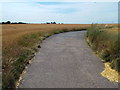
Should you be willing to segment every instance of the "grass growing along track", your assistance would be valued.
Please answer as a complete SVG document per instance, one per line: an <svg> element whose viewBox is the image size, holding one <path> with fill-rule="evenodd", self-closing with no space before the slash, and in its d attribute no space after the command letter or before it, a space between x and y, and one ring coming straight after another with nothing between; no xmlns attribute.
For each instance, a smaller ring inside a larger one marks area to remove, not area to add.
<svg viewBox="0 0 120 90"><path fill-rule="evenodd" d="M19 78L20 75L24 69L27 64L29 64L29 60L33 57L34 57L34 54L37 50L38 45L39 47L40 42L51 35L63 32L74 31L84 29L88 29L86 28L90 27L90 24L74 24L76 25L68 24L55 25L39 24L22 24L20 25L13 24L9 25L2 25L3 34L2 35L3 39L2 44L3 42L3 47L2 49L3 53L2 58L3 56L3 67L2 65L3 73L3 80L2 84L3 89L6 88L15 88L16 84L16 82ZM111 32L113 32L114 31L112 29ZM114 32L115 34L116 32L116 31ZM102 26L104 26L103 24Z"/></svg>
<svg viewBox="0 0 120 90"><path fill-rule="evenodd" d="M112 81L114 81L119 82L120 64L120 35L119 31L118 26L110 26L106 27L106 26L95 25L93 24L88 30L87 35L87 39L88 43L92 48L99 56L99 57L103 59L103 62L105 62L105 67L106 67L103 73L101 74L104 76L108 78ZM112 71L113 73L111 76ZM118 75L117 73L118 71ZM115 70L112 70L113 69Z"/></svg>
<svg viewBox="0 0 120 90"><path fill-rule="evenodd" d="M19 78L20 75L24 69L27 64L29 64L29 60L33 57L34 57L34 54L37 50L36 46L37 47L39 46L40 42L51 35L63 32L72 31L80 30L83 29L87 29L90 25L85 24L83 25L77 24L79 25L69 25L71 24L65 25L55 25L37 24L26 24L16 25L13 24L9 25L2 25L3 35L2 33L3 41L3 47L2 49L3 53L2 58L3 56L3 64L2 68L3 72L2 88L15 88L16 86L16 82Z"/></svg>

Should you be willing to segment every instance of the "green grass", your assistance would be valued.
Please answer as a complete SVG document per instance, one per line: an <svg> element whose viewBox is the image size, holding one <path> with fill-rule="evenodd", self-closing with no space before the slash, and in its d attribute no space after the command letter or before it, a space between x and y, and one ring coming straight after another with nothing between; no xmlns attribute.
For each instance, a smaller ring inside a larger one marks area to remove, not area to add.
<svg viewBox="0 0 120 90"><path fill-rule="evenodd" d="M103 62L109 62L111 63L110 67L111 65L111 68L115 69L115 70L120 72L120 42L119 37L120 39L119 33L117 34L116 35L113 31L112 34L109 30L110 29L115 27L110 26L112 27L106 27L100 26L93 24L88 30L87 34L86 35L88 43L92 48L103 60ZM107 28L108 30L106 30Z"/></svg>

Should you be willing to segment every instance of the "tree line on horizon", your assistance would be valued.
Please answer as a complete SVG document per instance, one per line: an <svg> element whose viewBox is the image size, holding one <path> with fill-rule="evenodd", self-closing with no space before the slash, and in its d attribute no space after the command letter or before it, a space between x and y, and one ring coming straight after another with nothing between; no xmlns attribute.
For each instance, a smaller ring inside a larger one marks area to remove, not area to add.
<svg viewBox="0 0 120 90"><path fill-rule="evenodd" d="M0 24L27 24L29 23L21 22L15 22L7 21L5 22L0 22ZM45 23L40 23L43 24L58 24L55 22L47 22ZM60 24L64 24L62 23L57 23Z"/></svg>
<svg viewBox="0 0 120 90"><path fill-rule="evenodd" d="M26 24L28 23L20 22L14 22L8 21L6 22L1 22L0 24Z"/></svg>

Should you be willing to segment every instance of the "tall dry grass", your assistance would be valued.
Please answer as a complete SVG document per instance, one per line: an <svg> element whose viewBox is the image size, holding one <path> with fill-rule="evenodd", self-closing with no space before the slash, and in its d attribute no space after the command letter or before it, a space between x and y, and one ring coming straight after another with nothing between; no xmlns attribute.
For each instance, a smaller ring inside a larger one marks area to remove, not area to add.
<svg viewBox="0 0 120 90"><path fill-rule="evenodd" d="M120 72L120 35L119 31L118 26L107 26L107 27L103 25L103 26L93 24L88 30L87 35L87 39L88 43L92 48L103 60L103 62L110 62L110 64L111 68L116 70L116 71Z"/></svg>
<svg viewBox="0 0 120 90"><path fill-rule="evenodd" d="M2 48L3 54L2 53L3 59L3 64L2 68L3 72L3 81L2 85L3 89L8 88L15 88L16 84L16 82L19 78L20 75L24 69L27 64L29 64L29 60L33 57L34 57L34 53L38 50L35 48L39 46L38 43L39 43L47 37L49 37L51 35L63 32L79 30L86 29L91 25L85 24L81 25L79 24L73 25L69 24L67 25L63 24L59 25L58 24L54 25L40 24L20 24L22 25L14 24L8 25L2 25L2 29L3 33L2 32L3 42L2 40L3 46Z"/></svg>

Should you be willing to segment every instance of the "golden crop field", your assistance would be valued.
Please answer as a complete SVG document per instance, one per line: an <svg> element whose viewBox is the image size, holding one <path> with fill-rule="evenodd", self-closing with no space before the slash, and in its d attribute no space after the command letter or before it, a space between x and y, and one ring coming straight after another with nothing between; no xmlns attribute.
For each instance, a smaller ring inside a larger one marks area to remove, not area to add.
<svg viewBox="0 0 120 90"><path fill-rule="evenodd" d="M74 25L68 24L61 24L61 25L59 24L57 25L58 24L54 25L47 24L49 25L45 24L20 24L20 25L18 24L14 25L16 24L13 24L9 25L2 25L2 29L3 33L2 35L3 39L3 48L8 46L10 44L15 43L18 38L23 35L28 33L43 32L56 31L54 30L66 29L70 30L75 28L78 29L83 28L83 29L91 25L88 24L83 24L85 25L79 24L74 24L76 25L72 24Z"/></svg>
<svg viewBox="0 0 120 90"><path fill-rule="evenodd" d="M16 82L19 78L20 75L24 69L26 65L29 61L29 60L32 56L35 51L34 51L38 44L40 42L45 38L51 35L63 32L77 30L86 29L91 25L89 24L55 24L4 24L6 25L2 25L2 47L3 55L2 53L3 63L2 67L3 71L3 88L9 87L13 87L13 89L16 85Z"/></svg>
<svg viewBox="0 0 120 90"><path fill-rule="evenodd" d="M16 85L16 82L19 78L20 75L31 58L35 52L36 51L34 51L38 44L39 43L44 39L51 35L63 32L72 31L88 29L91 25L92 24L3 24L2 27L2 50L3 54L2 55L3 63L2 67L3 73L3 88L9 87L13 87L13 89ZM112 28L108 28L104 30L106 31L113 34L118 33L118 31L117 24L110 24L106 26L112 26ZM98 24L101 26L105 26L105 24Z"/></svg>

